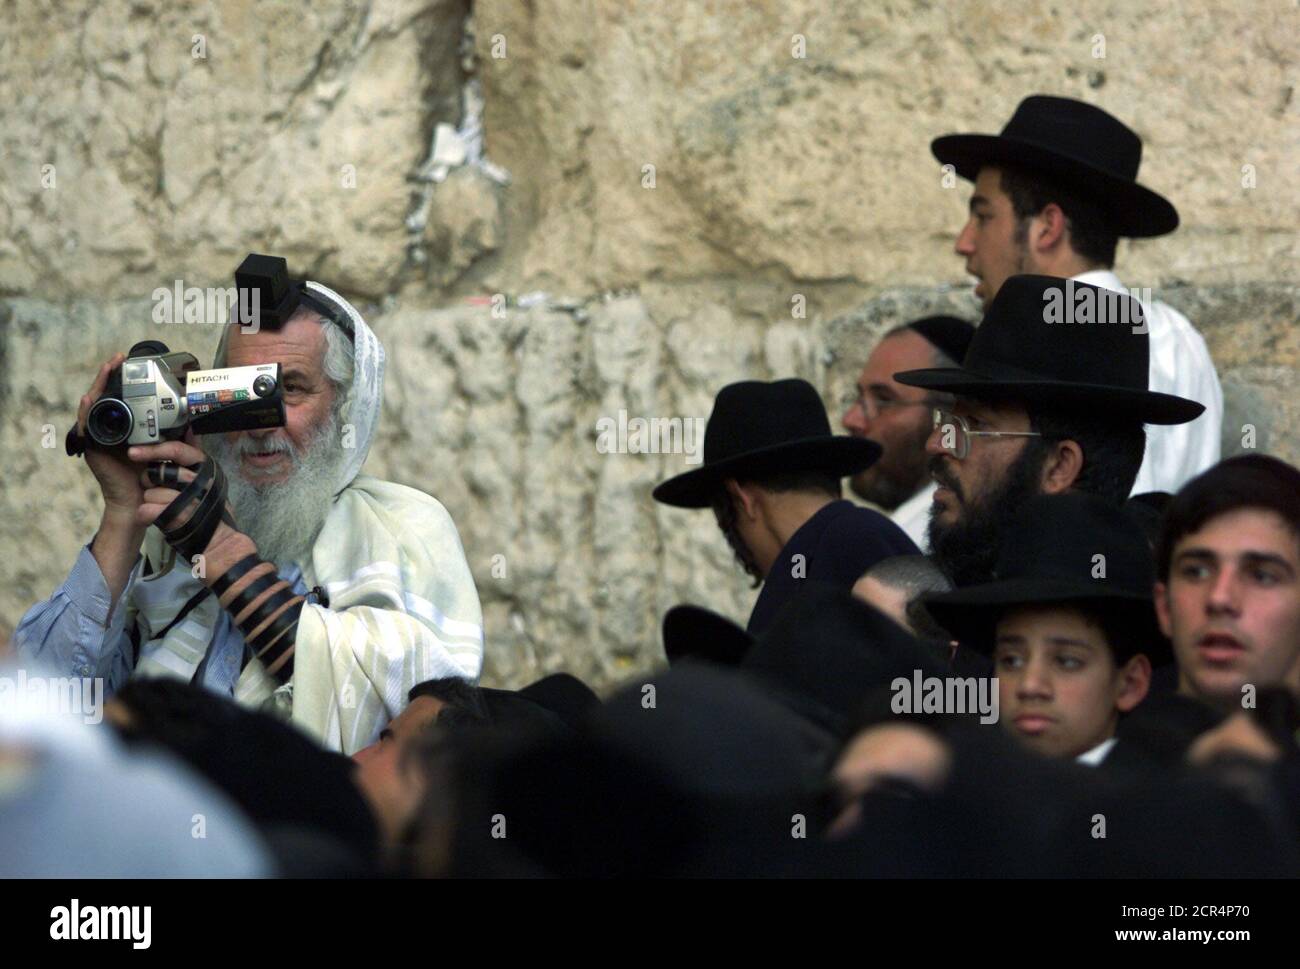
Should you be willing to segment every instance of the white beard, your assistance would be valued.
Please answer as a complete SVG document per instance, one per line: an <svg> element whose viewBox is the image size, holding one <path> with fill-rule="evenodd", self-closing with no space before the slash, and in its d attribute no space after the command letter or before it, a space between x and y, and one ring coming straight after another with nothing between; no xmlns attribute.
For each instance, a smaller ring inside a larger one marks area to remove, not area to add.
<svg viewBox="0 0 1300 969"><path fill-rule="evenodd" d="M204 444L226 475L229 501L234 513L237 528L256 543L260 557L281 568L295 562L306 562L332 504L339 464L337 416L331 411L330 417L311 440L304 456L297 453L288 437L280 436L258 439L244 434L231 447L222 436ZM239 460L242 453L282 449L293 466L286 480L277 484L259 481L255 471L250 478Z"/></svg>

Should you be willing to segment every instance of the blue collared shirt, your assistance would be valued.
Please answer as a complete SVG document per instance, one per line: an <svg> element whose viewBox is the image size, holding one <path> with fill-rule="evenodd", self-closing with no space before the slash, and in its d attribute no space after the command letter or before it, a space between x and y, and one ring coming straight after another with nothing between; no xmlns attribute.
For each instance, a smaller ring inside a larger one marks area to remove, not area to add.
<svg viewBox="0 0 1300 969"><path fill-rule="evenodd" d="M106 695L120 688L131 675L133 646L125 624L127 610L124 605L139 577L142 559L138 556L125 588L110 615L108 585L88 545L83 547L67 579L47 600L32 607L23 617L13 635L18 656L72 676L104 678ZM241 671L245 642L229 614L221 609L206 656L195 673L195 681L215 693L232 696ZM277 573L300 595L308 594L299 566L292 564ZM186 604L176 602L177 613Z"/></svg>

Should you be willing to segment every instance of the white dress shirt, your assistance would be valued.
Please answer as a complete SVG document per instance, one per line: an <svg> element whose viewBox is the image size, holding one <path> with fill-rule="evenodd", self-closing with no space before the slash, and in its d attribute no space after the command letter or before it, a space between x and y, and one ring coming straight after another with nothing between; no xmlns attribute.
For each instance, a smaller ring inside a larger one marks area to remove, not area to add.
<svg viewBox="0 0 1300 969"><path fill-rule="evenodd" d="M1161 301L1141 302L1147 320L1150 358L1149 389L1193 400L1205 405L1205 410L1194 422L1178 425L1146 425L1147 443L1143 462L1131 493L1135 495L1153 491L1175 493L1191 478L1218 462L1223 411L1222 389L1203 337L1181 313ZM1093 270L1074 276L1077 280L1110 290L1130 293L1111 270Z"/></svg>
<svg viewBox="0 0 1300 969"><path fill-rule="evenodd" d="M1105 759L1116 742L1117 737L1112 737L1077 757L1075 762L1089 766L1099 766Z"/></svg>
<svg viewBox="0 0 1300 969"><path fill-rule="evenodd" d="M933 496L938 486L931 478L928 484L915 494L897 507L888 517L901 528L923 553L927 552L927 533Z"/></svg>

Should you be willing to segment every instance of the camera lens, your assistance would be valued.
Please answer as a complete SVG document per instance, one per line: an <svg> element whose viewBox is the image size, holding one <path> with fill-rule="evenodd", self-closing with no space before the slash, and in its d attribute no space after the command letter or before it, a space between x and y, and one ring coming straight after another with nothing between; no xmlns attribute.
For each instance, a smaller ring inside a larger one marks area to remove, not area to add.
<svg viewBox="0 0 1300 969"><path fill-rule="evenodd" d="M122 401L111 398L102 398L91 407L87 417L87 432L91 439L102 446L113 446L121 443L127 439L133 427L133 416L131 410Z"/></svg>
<svg viewBox="0 0 1300 969"><path fill-rule="evenodd" d="M170 352L166 344L160 341L154 340L146 340L134 344L130 349L127 357L134 358L157 355L164 355Z"/></svg>
<svg viewBox="0 0 1300 969"><path fill-rule="evenodd" d="M256 396L261 397L265 397L271 395L274 391L276 387L276 383L274 379L268 375L264 374L255 378L253 385L253 391Z"/></svg>

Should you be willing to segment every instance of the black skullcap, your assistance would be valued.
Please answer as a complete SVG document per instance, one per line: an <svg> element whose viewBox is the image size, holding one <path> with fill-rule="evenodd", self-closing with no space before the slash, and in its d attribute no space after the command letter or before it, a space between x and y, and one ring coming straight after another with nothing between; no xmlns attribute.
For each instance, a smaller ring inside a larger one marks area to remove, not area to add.
<svg viewBox="0 0 1300 969"><path fill-rule="evenodd" d="M906 325L957 363L962 362L975 332L975 326L969 322L950 316L939 315L919 319Z"/></svg>

